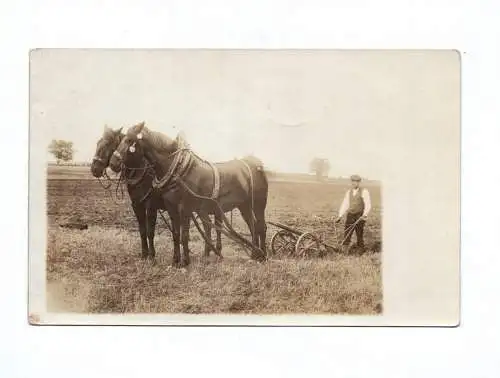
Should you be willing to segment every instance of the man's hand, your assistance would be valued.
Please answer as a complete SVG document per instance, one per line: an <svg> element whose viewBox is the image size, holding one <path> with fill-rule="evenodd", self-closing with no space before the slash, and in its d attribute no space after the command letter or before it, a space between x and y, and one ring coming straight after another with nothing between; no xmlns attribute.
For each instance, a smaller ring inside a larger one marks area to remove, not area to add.
<svg viewBox="0 0 500 378"><path fill-rule="evenodd" d="M363 215L361 218L362 221L366 221L368 217L367 215Z"/></svg>

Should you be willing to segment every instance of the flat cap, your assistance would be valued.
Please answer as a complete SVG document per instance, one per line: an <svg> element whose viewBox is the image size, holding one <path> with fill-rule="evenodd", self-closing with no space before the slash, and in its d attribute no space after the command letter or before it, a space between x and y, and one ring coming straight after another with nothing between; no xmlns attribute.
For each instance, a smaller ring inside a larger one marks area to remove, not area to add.
<svg viewBox="0 0 500 378"><path fill-rule="evenodd" d="M361 177L359 175L355 174L351 176L351 181L361 181Z"/></svg>

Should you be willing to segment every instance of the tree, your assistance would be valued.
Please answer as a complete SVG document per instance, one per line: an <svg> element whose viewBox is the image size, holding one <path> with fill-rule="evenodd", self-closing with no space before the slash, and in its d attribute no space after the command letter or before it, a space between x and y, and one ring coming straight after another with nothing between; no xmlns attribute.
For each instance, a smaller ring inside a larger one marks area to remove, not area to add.
<svg viewBox="0 0 500 378"><path fill-rule="evenodd" d="M74 149L73 146L73 142L69 141L61 140L52 140L49 146L49 152L55 156L58 165L62 161L71 161L73 158Z"/></svg>
<svg viewBox="0 0 500 378"><path fill-rule="evenodd" d="M323 181L326 176L327 178L330 168L330 164L328 160L329 159L315 157L310 163L310 172L315 173L316 177L318 181Z"/></svg>

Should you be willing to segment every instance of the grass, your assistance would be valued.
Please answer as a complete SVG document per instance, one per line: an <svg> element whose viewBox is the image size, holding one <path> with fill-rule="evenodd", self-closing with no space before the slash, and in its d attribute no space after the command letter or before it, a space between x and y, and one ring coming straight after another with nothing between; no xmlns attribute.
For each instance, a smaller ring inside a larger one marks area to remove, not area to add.
<svg viewBox="0 0 500 378"><path fill-rule="evenodd" d="M73 303L71 308L59 306L61 311L70 310L97 313L264 313L272 314L293 313L375 314L381 311L380 253L361 256L340 256L319 260L277 260L261 264L249 261L245 254L236 247L227 244L224 253L226 257L222 262L209 261L204 263L195 255L188 270L171 269L168 263L171 256L160 255L155 266L138 258L140 249L137 235L129 231L93 227L86 231L67 230L63 233L53 227L49 232L49 246L47 256L47 268L48 282L65 282L65 303ZM193 250L202 251L202 244L197 235L193 235ZM164 251L171 239L158 240L158 251Z"/></svg>
<svg viewBox="0 0 500 378"><path fill-rule="evenodd" d="M198 255L204 250L201 239L193 227L191 234L192 264L186 271L170 268L172 245L170 234L159 220L156 239L157 265L152 265L139 259L140 243L137 224L127 196L117 201L94 180L89 179L88 167L67 167L55 169L51 167L48 182L48 199L47 294L49 311L105 313L229 313L276 314L290 313L341 314L379 314L382 310L381 243L381 199L379 186L370 186L373 208L366 226L365 239L368 246L380 246L361 256L335 254L308 260L287 259L270 261L264 264L251 262L242 248L223 237L223 262L202 261ZM270 181L266 220L284 223L303 231L317 230L328 236L332 226L331 220L346 190L345 184L328 184ZM81 222L90 225L86 231L61 228L57 225L70 221ZM248 232L239 215L235 211L234 224L236 230ZM268 245L275 228L268 228Z"/></svg>
<svg viewBox="0 0 500 378"><path fill-rule="evenodd" d="M193 256L193 263L186 271L169 267L170 255L161 254L155 266L138 258L140 249L138 238L134 232L96 227L83 231L50 229L47 262L48 282L65 282L65 294L73 304L72 308L58 306L61 311L71 310L96 313L255 313L266 314L298 313L375 314L381 312L381 301L380 253L373 253L360 256L336 256L319 260L276 260L261 264L249 261L245 254L236 246L227 243L224 249L225 259L221 262L202 262L197 255ZM158 239L158 251L164 251L170 243L170 238ZM202 251L202 243L197 235L193 235L193 250Z"/></svg>

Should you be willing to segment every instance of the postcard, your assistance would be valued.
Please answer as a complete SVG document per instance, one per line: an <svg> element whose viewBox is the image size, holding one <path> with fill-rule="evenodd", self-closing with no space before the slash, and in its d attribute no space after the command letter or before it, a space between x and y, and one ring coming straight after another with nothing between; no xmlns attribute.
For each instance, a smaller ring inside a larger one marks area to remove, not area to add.
<svg viewBox="0 0 500 378"><path fill-rule="evenodd" d="M460 106L461 82L460 53L452 50L261 50L35 49L30 52L29 284L29 320L31 324L207 325L403 326L457 326L460 320Z"/></svg>

